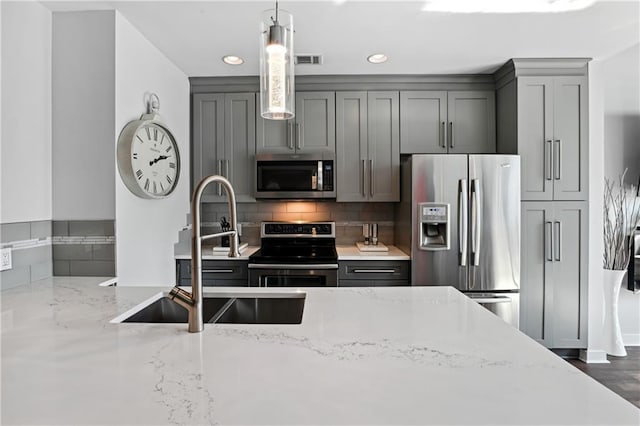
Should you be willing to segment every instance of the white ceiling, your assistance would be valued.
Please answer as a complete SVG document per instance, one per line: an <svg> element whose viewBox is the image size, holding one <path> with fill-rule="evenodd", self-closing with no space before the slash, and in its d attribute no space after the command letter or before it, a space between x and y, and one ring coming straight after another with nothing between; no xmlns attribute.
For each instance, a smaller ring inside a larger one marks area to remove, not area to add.
<svg viewBox="0 0 640 426"><path fill-rule="evenodd" d="M281 0L280 8L290 11L294 15L296 53L320 53L325 57L322 65L297 65L295 74L459 74L492 72L511 57L587 57L603 59L640 42L640 0L600 1L581 11L550 14L457 14L422 12L423 1L356 1L352 0L298 1ZM189 76L258 75L259 35L259 19L262 11L274 7L275 1L91 1L71 2L43 1L53 11L96 9L116 9L169 58ZM384 51L390 58L386 64L372 65L365 60L368 54ZM246 59L242 66L228 66L220 60L226 54L238 55Z"/></svg>

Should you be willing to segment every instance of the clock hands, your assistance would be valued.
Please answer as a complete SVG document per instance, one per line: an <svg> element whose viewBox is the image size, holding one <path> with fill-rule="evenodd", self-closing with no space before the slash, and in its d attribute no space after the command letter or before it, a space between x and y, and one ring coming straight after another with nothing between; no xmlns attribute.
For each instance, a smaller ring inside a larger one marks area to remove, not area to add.
<svg viewBox="0 0 640 426"><path fill-rule="evenodd" d="M149 162L150 167L156 163L161 160L168 159L169 157L164 155L160 155L159 157Z"/></svg>

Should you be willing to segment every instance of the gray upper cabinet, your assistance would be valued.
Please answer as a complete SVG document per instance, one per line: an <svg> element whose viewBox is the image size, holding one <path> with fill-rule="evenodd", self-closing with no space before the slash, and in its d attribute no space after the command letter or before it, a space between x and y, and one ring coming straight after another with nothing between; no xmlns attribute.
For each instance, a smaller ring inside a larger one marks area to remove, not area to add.
<svg viewBox="0 0 640 426"><path fill-rule="evenodd" d="M222 175L229 179L234 188L238 202L254 202L253 193L255 147L255 93L241 93L211 94L193 94L192 170L192 190L203 177L214 174ZM203 198L208 202L227 201L222 187L216 184L208 187Z"/></svg>
<svg viewBox="0 0 640 426"><path fill-rule="evenodd" d="M336 151L337 173L337 201L344 202L380 201L389 202L399 201L399 165L400 161L399 144L399 93L394 91L384 92L337 92L336 97Z"/></svg>
<svg viewBox="0 0 640 426"><path fill-rule="evenodd" d="M551 348L586 348L587 277L588 223L586 202L523 202L522 207L522 235L521 304L520 330L545 346Z"/></svg>
<svg viewBox="0 0 640 426"><path fill-rule="evenodd" d="M296 92L296 115L294 119L285 121L279 120L267 120L262 118L258 112L257 127L258 132L256 149L258 153L297 153L301 154L335 152L335 92Z"/></svg>
<svg viewBox="0 0 640 426"><path fill-rule="evenodd" d="M582 77L563 77L520 77L517 82L518 92L517 108L518 112L518 149L523 157L522 198L526 200L586 200L587 140L587 113L586 79Z"/></svg>
<svg viewBox="0 0 640 426"><path fill-rule="evenodd" d="M515 152L522 156L522 200L586 200L588 196L587 192L588 148L588 112L587 81L585 76L526 76L517 78L516 107L517 112Z"/></svg>
<svg viewBox="0 0 640 426"><path fill-rule="evenodd" d="M401 129L401 154L432 153L496 153L495 93L491 91L471 90L473 91L401 91L400 123Z"/></svg>

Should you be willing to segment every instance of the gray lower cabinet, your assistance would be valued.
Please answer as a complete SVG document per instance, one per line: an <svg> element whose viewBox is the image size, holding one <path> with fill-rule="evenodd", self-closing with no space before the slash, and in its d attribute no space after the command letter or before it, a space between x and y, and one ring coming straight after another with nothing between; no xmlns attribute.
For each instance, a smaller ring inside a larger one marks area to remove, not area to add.
<svg viewBox="0 0 640 426"><path fill-rule="evenodd" d="M203 177L215 174L222 175L229 179L235 189L237 202L254 202L253 192L255 171L255 100L255 93L228 93L224 94L208 93L197 93L193 95L192 116L192 150L191 154L192 174L192 191ZM226 201L226 195L221 185L215 184L206 189L203 200L209 202Z"/></svg>
<svg viewBox="0 0 640 426"><path fill-rule="evenodd" d="M204 286L248 286L248 260L202 260L202 277ZM184 286L191 286L191 260L187 259L176 260L176 279L177 285Z"/></svg>
<svg viewBox="0 0 640 426"><path fill-rule="evenodd" d="M256 152L261 153L288 154L305 154L335 152L335 92L296 92L296 107L295 118L291 120L271 120L263 119L258 112L257 116L257 141Z"/></svg>
<svg viewBox="0 0 640 426"><path fill-rule="evenodd" d="M520 330L548 348L587 348L587 303L588 231L587 202L522 202L522 233L521 304Z"/></svg>
<svg viewBox="0 0 640 426"><path fill-rule="evenodd" d="M447 153L496 153L495 93L491 91L400 91L400 129L401 137L400 146L402 154Z"/></svg>
<svg viewBox="0 0 640 426"><path fill-rule="evenodd" d="M406 286L410 285L409 273L410 267L410 261L396 261L376 260L348 261L339 261L338 286L343 287L359 287L382 286Z"/></svg>
<svg viewBox="0 0 640 426"><path fill-rule="evenodd" d="M399 169L400 165L399 138L399 95L397 91L381 92L336 92L336 128L337 202L364 202L369 201L392 202L399 201L400 193Z"/></svg>

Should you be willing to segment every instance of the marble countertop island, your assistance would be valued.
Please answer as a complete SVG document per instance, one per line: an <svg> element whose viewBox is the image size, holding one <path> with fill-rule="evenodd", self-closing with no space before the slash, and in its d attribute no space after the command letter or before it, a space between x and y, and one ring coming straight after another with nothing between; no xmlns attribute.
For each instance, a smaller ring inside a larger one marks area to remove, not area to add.
<svg viewBox="0 0 640 426"><path fill-rule="evenodd" d="M95 278L54 278L2 292L2 424L279 424L304 424L593 425L639 424L640 410L451 288L401 287L299 289L307 296L301 325L251 325L207 324L203 333L188 334L186 324L116 324L109 321L168 288L99 287ZM279 289L230 288L217 290L249 293L295 291Z"/></svg>

